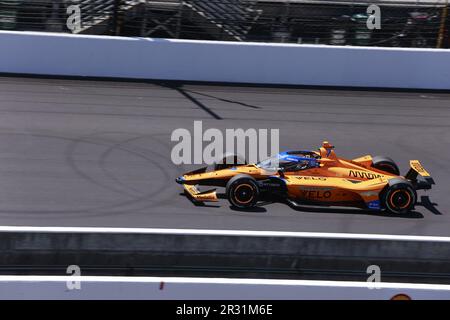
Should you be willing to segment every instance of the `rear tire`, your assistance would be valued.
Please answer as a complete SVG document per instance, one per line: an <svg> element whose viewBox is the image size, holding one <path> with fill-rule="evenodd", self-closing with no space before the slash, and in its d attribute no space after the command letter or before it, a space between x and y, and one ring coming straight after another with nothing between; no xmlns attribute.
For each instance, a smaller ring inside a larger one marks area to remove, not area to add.
<svg viewBox="0 0 450 320"><path fill-rule="evenodd" d="M260 192L259 187L255 179L248 175L241 174L236 176L229 180L226 186L226 194L229 201L232 206L242 209L246 209L254 207L257 204Z"/></svg>
<svg viewBox="0 0 450 320"><path fill-rule="evenodd" d="M397 165L391 158L383 156L376 156L372 158L372 167L379 170L387 172L391 174L398 175L400 175L400 171Z"/></svg>
<svg viewBox="0 0 450 320"><path fill-rule="evenodd" d="M387 188L382 197L382 203L386 210L392 213L397 214L404 214L409 212L414 209L415 204L417 199L417 195L415 191L411 185L403 182L399 182L392 185Z"/></svg>

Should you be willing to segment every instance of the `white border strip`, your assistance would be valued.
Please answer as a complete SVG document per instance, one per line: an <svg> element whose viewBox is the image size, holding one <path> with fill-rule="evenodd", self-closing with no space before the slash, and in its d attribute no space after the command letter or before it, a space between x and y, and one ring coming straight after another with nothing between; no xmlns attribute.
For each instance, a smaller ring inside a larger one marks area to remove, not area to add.
<svg viewBox="0 0 450 320"><path fill-rule="evenodd" d="M43 31L18 31L0 30L0 35L22 35L46 37L53 38L82 39L105 40L119 40L132 42L137 40L164 44L168 43L179 44L217 44L231 46L239 45L239 46L274 47L285 47L324 48L329 48L347 50L352 49L368 51L394 51L417 52L439 52L448 53L448 49L438 48L424 48L390 47L379 47L357 46L346 46L318 44L279 43L267 42L241 42L229 41L207 40L177 39L157 38L135 37L114 36L102 35L73 34L69 33L41 32Z"/></svg>
<svg viewBox="0 0 450 320"><path fill-rule="evenodd" d="M337 233L307 232L268 231L236 230L218 230L196 229L176 229L154 228L121 228L99 227L46 227L24 226L0 226L0 232L17 232L46 233L109 233L148 234L188 235L206 235L229 236L271 237L287 237L310 238L347 239L376 240L413 241L442 242L450 242L450 237L436 236L397 235L371 234Z"/></svg>
<svg viewBox="0 0 450 320"><path fill-rule="evenodd" d="M202 284L218 284L241 285L271 285L294 286L331 287L340 287L367 288L374 284L373 282L339 281L307 280L260 279L244 278L204 278L182 277L135 277L113 276L42 276L26 275L24 276L8 275L6 276L0 276L0 283L5 282L69 282L78 281L87 283L89 282L93 283L97 282L108 283L169 283ZM382 289L404 289L427 290L439 290L450 291L450 285L415 283L401 283L377 282L376 287Z"/></svg>

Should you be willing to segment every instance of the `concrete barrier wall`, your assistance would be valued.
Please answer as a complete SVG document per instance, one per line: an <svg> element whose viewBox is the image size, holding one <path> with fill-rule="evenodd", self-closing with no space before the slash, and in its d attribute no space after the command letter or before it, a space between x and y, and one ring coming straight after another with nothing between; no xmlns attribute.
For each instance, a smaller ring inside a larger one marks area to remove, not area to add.
<svg viewBox="0 0 450 320"><path fill-rule="evenodd" d="M374 87L391 88L439 89L450 89L450 50L438 49L421 49L346 47L311 45L246 43L113 37L42 33L0 31L0 72L45 75L103 77L142 79L204 81L267 84Z"/></svg>
<svg viewBox="0 0 450 320"><path fill-rule="evenodd" d="M161 232L157 229L126 232L117 232L112 229L108 232L95 231L81 232L76 228L66 228L53 232L44 228L40 230L14 230L0 232L0 272L7 274L49 274L64 275L68 265L79 265L87 275L113 275L194 276L225 277L223 276L298 279L298 278L327 280L331 279L365 281L369 275L366 269L373 264L380 267L383 279L391 281L446 283L450 284L448 273L450 269L450 242L449 238L439 239L390 239L386 236L382 239L356 237L349 235L342 237L318 236L300 233L285 235L261 232L252 236L226 233L226 231L213 233L190 233L183 230L176 230Z"/></svg>

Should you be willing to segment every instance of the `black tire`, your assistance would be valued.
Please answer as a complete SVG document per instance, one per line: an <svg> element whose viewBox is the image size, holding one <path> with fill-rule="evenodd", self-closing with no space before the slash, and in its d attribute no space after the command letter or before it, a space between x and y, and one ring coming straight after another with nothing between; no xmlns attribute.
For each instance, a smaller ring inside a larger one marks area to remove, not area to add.
<svg viewBox="0 0 450 320"><path fill-rule="evenodd" d="M232 206L243 209L252 208L257 204L260 192L259 187L255 179L248 175L241 174L236 176L229 180L226 186L226 194L229 201Z"/></svg>
<svg viewBox="0 0 450 320"><path fill-rule="evenodd" d="M391 158L383 156L376 156L372 158L372 167L377 169L383 171L396 175L400 175L400 171L397 165Z"/></svg>
<svg viewBox="0 0 450 320"><path fill-rule="evenodd" d="M414 209L415 203L416 205L417 195L411 184L404 182L399 182L387 187L381 199L383 207L389 212L396 214L404 214L409 212Z"/></svg>
<svg viewBox="0 0 450 320"><path fill-rule="evenodd" d="M237 165L241 165L246 164L246 160L241 157L237 155L231 154L232 155L227 155L223 157L222 161L221 162L223 163L215 163L214 166L214 170L220 170L229 168L234 167Z"/></svg>

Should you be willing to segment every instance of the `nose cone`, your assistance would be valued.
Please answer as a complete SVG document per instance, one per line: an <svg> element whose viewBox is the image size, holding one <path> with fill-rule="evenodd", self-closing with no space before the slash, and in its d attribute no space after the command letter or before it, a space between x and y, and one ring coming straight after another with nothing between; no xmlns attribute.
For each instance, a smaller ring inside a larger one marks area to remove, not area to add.
<svg viewBox="0 0 450 320"><path fill-rule="evenodd" d="M183 176L180 176L175 179L176 183L181 184L183 184L185 180L184 180Z"/></svg>

